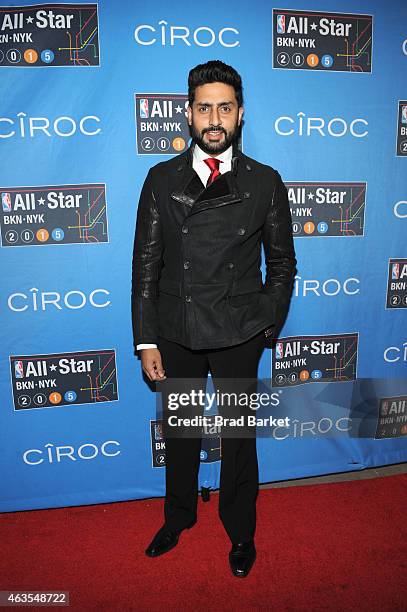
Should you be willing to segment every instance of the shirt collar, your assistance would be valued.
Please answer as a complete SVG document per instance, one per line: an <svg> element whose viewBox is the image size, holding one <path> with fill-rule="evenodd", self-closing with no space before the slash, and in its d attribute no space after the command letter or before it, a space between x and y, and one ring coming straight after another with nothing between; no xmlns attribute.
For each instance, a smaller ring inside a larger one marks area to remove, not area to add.
<svg viewBox="0 0 407 612"><path fill-rule="evenodd" d="M194 162L202 162L210 156L202 150L197 144L194 144L193 157ZM218 156L216 158L225 163L226 162L231 162L233 153L233 149L232 144L228 149Z"/></svg>

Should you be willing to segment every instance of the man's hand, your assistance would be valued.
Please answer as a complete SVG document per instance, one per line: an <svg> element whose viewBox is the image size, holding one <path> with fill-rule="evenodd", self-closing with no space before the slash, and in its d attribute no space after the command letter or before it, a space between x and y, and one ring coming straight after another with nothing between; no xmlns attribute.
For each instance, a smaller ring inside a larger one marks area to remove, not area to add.
<svg viewBox="0 0 407 612"><path fill-rule="evenodd" d="M165 371L162 366L162 361L160 351L156 348L147 348L141 350L141 360L142 368L148 377L150 381L159 381L165 379Z"/></svg>

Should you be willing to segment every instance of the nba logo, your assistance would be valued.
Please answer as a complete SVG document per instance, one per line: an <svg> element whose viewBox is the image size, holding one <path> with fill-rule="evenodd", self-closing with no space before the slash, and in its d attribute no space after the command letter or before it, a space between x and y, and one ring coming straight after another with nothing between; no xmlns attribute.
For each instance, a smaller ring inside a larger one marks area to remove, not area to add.
<svg viewBox="0 0 407 612"><path fill-rule="evenodd" d="M396 263L392 264L392 279L397 280L399 279L399 263Z"/></svg>
<svg viewBox="0 0 407 612"><path fill-rule="evenodd" d="M24 377L23 362L20 360L19 360L15 362L15 378L19 379Z"/></svg>
<svg viewBox="0 0 407 612"><path fill-rule="evenodd" d="M11 200L10 193L9 193L3 192L5 193L1 193L1 198L2 202L3 212L10 212L11 210Z"/></svg>
<svg viewBox="0 0 407 612"><path fill-rule="evenodd" d="M382 410L382 415L386 416L388 413L388 403L386 400L384 403L383 401Z"/></svg>
<svg viewBox="0 0 407 612"><path fill-rule="evenodd" d="M285 33L285 15L277 15L277 33Z"/></svg>
<svg viewBox="0 0 407 612"><path fill-rule="evenodd" d="M155 440L163 440L163 437L162 424L158 423L154 425L154 434Z"/></svg>
<svg viewBox="0 0 407 612"><path fill-rule="evenodd" d="M276 359L282 359L283 357L283 343L281 342L276 343L275 354Z"/></svg>
<svg viewBox="0 0 407 612"><path fill-rule="evenodd" d="M148 118L149 116L148 99L140 99L139 103L140 105L140 117L143 118Z"/></svg>
<svg viewBox="0 0 407 612"><path fill-rule="evenodd" d="M407 105L403 105L401 108L401 121L403 124L407 124Z"/></svg>

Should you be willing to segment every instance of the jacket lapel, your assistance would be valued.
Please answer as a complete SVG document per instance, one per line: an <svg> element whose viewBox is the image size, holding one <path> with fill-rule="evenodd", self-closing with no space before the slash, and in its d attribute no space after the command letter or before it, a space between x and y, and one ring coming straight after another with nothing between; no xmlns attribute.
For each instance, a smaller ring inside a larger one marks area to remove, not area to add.
<svg viewBox="0 0 407 612"><path fill-rule="evenodd" d="M191 207L205 189L198 175L192 167L186 165L184 171L182 184L171 193L171 197L178 202L185 204Z"/></svg>
<svg viewBox="0 0 407 612"><path fill-rule="evenodd" d="M233 173L231 171L221 175L210 185L201 192L194 204L189 214L194 214L208 209L221 207L227 205L239 203L242 199Z"/></svg>

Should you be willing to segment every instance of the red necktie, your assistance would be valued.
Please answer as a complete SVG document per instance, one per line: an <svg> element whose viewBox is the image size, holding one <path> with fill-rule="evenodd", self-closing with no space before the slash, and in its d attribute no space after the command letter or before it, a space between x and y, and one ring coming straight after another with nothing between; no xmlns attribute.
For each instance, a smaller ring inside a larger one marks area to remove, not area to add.
<svg viewBox="0 0 407 612"><path fill-rule="evenodd" d="M219 170L219 166L222 162L218 159L213 157L208 158L203 160L207 166L208 166L211 171L211 173L208 179L206 186L207 187L221 174Z"/></svg>

